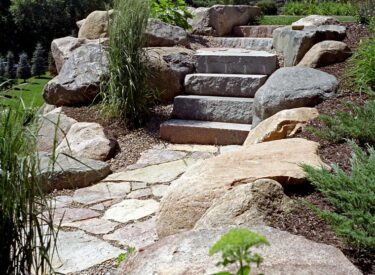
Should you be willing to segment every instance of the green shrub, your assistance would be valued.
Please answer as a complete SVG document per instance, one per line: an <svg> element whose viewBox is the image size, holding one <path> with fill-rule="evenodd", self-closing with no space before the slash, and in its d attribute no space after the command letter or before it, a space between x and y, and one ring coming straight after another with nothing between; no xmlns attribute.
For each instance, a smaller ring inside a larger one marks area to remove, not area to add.
<svg viewBox="0 0 375 275"><path fill-rule="evenodd" d="M353 4L356 8L356 14L357 22L363 24L370 24L370 22L375 16L375 1L373 0L352 0Z"/></svg>
<svg viewBox="0 0 375 275"><path fill-rule="evenodd" d="M101 93L103 100L101 105L102 113L112 117L120 117L125 120L128 124L136 126L142 123L142 121L149 108L155 101L155 95L150 88L148 84L149 80L149 74L145 54L142 48L145 43L145 39L144 32L146 28L149 15L149 0L115 0L114 6L115 12L114 18L109 31L110 35L109 56L109 77L107 82L103 85Z"/></svg>
<svg viewBox="0 0 375 275"><path fill-rule="evenodd" d="M34 51L32 59L32 66L31 71L33 76L37 76L39 77L43 74L44 74L46 69L45 64L44 50L41 44L39 43L38 43Z"/></svg>
<svg viewBox="0 0 375 275"><path fill-rule="evenodd" d="M52 218L52 213L49 209L48 203L41 189L39 173L39 164L35 144L35 130L30 121L33 115L22 108L15 109L3 108L0 112L0 236L0 274L51 274L50 257L53 253L56 234L53 227Z"/></svg>
<svg viewBox="0 0 375 275"><path fill-rule="evenodd" d="M187 6L184 0L179 0L175 1L171 0L152 0L151 5L151 17L159 19L164 22L169 24L174 25L181 27L185 29L189 29L191 27L187 20L193 17L191 13L188 11Z"/></svg>
<svg viewBox="0 0 375 275"><path fill-rule="evenodd" d="M303 1L292 1L288 2L283 6L282 10L282 14L287 15L309 15L313 14L322 15L332 15L349 16L347 15L356 16L356 10L352 4L348 3L344 3L329 1L311 1L305 0Z"/></svg>
<svg viewBox="0 0 375 275"><path fill-rule="evenodd" d="M319 214L332 225L338 235L342 237L349 243L359 249L367 249L375 252L375 206L374 202L375 194L375 149L372 147L368 148L368 154L357 146L351 143L353 150L351 165L352 170L350 174L347 174L337 166L333 166L333 174L326 170L317 169L309 166L304 166L307 177L312 183L327 199L335 211L328 211L318 210Z"/></svg>
<svg viewBox="0 0 375 275"><path fill-rule="evenodd" d="M250 274L251 270L251 263L256 263L258 267L263 261L262 257L258 254L254 254L249 250L254 247L258 247L262 245L269 245L267 239L263 236L254 232L250 231L246 229L232 229L225 234L211 247L209 251L209 255L211 256L217 253L221 252L223 261L217 264L225 267L231 264L237 263L238 267L237 275L246 275ZM218 274L225 275L231 275L231 273L227 272L216 273Z"/></svg>
<svg viewBox="0 0 375 275"><path fill-rule="evenodd" d="M364 106L359 106L355 104L348 104L349 111L341 112L337 112L334 116L320 115L319 120L323 123L324 127L322 129L308 128L307 129L317 136L334 142L339 142L348 139L355 139L362 144L369 143L375 145L375 125L374 121L375 115L375 100L368 100Z"/></svg>
<svg viewBox="0 0 375 275"><path fill-rule="evenodd" d="M25 83L27 78L31 77L31 68L29 63L27 54L26 53L22 53L19 58L19 60L17 68L17 76L19 79L23 79Z"/></svg>
<svg viewBox="0 0 375 275"><path fill-rule="evenodd" d="M262 13L262 14L267 15L276 15L278 10L277 7L276 2L273 0L259 0L256 5L261 9Z"/></svg>

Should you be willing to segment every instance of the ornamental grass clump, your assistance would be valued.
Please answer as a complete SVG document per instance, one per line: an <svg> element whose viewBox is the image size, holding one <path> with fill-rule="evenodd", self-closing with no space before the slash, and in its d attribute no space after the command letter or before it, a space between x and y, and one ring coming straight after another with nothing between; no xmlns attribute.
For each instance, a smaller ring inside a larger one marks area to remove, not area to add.
<svg viewBox="0 0 375 275"><path fill-rule="evenodd" d="M50 260L54 251L54 246L56 235L52 221L52 214L45 196L42 191L39 173L39 163L35 143L35 130L30 113L21 108L14 110L8 108L0 110L0 237L0 274L49 274L53 273Z"/></svg>
<svg viewBox="0 0 375 275"><path fill-rule="evenodd" d="M155 94L149 85L149 77L150 73L148 68L146 55L142 48L145 44L145 37L144 32L146 28L150 12L150 2L147 0L114 0L114 7L115 12L113 20L110 25L110 40L108 49L109 65L109 70L108 81L103 85L101 95L103 100L101 106L102 113L110 117L123 118L128 125L137 126L141 124L149 111L149 109L155 102L157 98Z"/></svg>

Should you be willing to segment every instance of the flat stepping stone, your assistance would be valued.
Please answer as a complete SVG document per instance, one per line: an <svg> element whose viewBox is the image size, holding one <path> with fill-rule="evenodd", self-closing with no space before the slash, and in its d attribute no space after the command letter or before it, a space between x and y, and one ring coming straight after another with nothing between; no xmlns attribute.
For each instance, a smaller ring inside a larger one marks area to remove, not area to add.
<svg viewBox="0 0 375 275"><path fill-rule="evenodd" d="M277 69L277 55L264 51L256 51L244 49L232 48L206 48L198 50L195 56L197 62L197 66L196 68L198 73L210 73L233 74L253 74L270 75Z"/></svg>
<svg viewBox="0 0 375 275"><path fill-rule="evenodd" d="M127 198L130 199L138 199L147 197L152 196L152 192L151 188L143 188L145 189L140 189L133 191L127 195Z"/></svg>
<svg viewBox="0 0 375 275"><path fill-rule="evenodd" d="M160 128L160 134L162 139L175 143L205 144L220 145L231 145L235 144L242 145L246 139L251 129L251 124L223 123L225 122L213 122L189 120L172 119L162 124Z"/></svg>
<svg viewBox="0 0 375 275"><path fill-rule="evenodd" d="M232 48L241 48L260 51L269 51L271 50L273 46L273 42L272 38L261 38L239 37L212 37L211 39L212 43L215 47Z"/></svg>
<svg viewBox="0 0 375 275"><path fill-rule="evenodd" d="M84 231L97 235L102 234L106 234L114 230L118 223L98 218L94 218L92 219L91 219L80 221L69 223L64 224L65 227L70 227L77 228Z"/></svg>
<svg viewBox="0 0 375 275"><path fill-rule="evenodd" d="M266 82L267 76L265 75L258 75L236 74L208 74L200 73L198 74L190 74L185 77L185 83L184 85L186 94L199 95L222 96L239 97L253 97L258 89Z"/></svg>
<svg viewBox="0 0 375 275"><path fill-rule="evenodd" d="M62 226L65 226L65 224L78 221L85 220L93 218L100 216L100 213L90 209L80 208L58 208L54 210L53 216L53 220L55 224L60 224L60 221Z"/></svg>
<svg viewBox="0 0 375 275"><path fill-rule="evenodd" d="M235 26L233 29L233 33L235 36L244 37L248 37L267 38L272 38L273 31L278 28L284 26L276 25L255 25L253 26Z"/></svg>
<svg viewBox="0 0 375 275"><path fill-rule="evenodd" d="M162 197L168 192L171 187L168 185L164 185L160 184L162 185L152 185L151 188L152 194L156 197Z"/></svg>
<svg viewBox="0 0 375 275"><path fill-rule="evenodd" d="M252 120L252 116L253 98L226 97L208 96L189 95L187 96L175 96L172 117L175 118L189 120L197 120L206 121L225 122L251 124Z"/></svg>
<svg viewBox="0 0 375 275"><path fill-rule="evenodd" d="M214 154L218 152L218 147L214 146L205 145L193 144L168 144L167 147L167 149L171 150L175 150L189 152L203 152L212 153Z"/></svg>
<svg viewBox="0 0 375 275"><path fill-rule="evenodd" d="M127 170L132 170L142 168L148 166L169 162L181 159L185 157L186 157L187 153L175 151L167 150L163 150L151 149L141 153L140 159L134 164L127 167Z"/></svg>
<svg viewBox="0 0 375 275"><path fill-rule="evenodd" d="M159 208L159 203L156 201L151 199L147 200L128 199L121 202L110 207L105 213L103 218L109 220L116 221L122 223L126 223L132 221L134 221L150 216L155 213Z"/></svg>
<svg viewBox="0 0 375 275"><path fill-rule="evenodd" d="M65 274L82 271L111 259L113 259L125 251L115 247L104 241L80 231L69 232L59 231L57 243L57 253L55 253L52 260L52 264L56 271Z"/></svg>

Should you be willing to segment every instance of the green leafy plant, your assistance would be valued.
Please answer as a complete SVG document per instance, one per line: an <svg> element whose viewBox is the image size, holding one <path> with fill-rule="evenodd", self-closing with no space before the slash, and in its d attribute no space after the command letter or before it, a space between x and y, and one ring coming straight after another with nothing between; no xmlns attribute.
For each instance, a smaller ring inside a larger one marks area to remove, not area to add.
<svg viewBox="0 0 375 275"><path fill-rule="evenodd" d="M101 91L102 100L101 109L103 114L112 117L118 117L124 119L129 125L138 126L143 122L144 118L149 111L149 107L153 105L157 99L156 95L149 86L149 72L145 53L142 48L145 43L145 39L144 32L147 25L149 14L149 0L115 0L114 7L115 12L113 20L110 26L110 44L108 49L109 63L109 72L108 79L104 84Z"/></svg>
<svg viewBox="0 0 375 275"><path fill-rule="evenodd" d="M127 252L119 254L117 258L117 264L119 265L123 262L128 258L130 254L134 253L136 250L136 248L134 247L128 247Z"/></svg>
<svg viewBox="0 0 375 275"><path fill-rule="evenodd" d="M319 169L309 166L303 166L308 179L327 199L334 209L333 211L328 211L317 209L318 213L327 221L332 225L338 235L342 237L349 243L359 249L367 249L371 251L375 251L375 206L374 202L375 192L375 151L374 147L368 147L367 152L351 142L351 146L353 151L351 162L351 173L348 174L334 164L333 168L333 173L323 169Z"/></svg>
<svg viewBox="0 0 375 275"><path fill-rule="evenodd" d="M287 15L309 15L313 14L322 15L332 15L349 16L347 15L356 16L356 10L351 3L345 3L330 1L304 0L302 1L289 1L283 6L282 10L282 14Z"/></svg>
<svg viewBox="0 0 375 275"><path fill-rule="evenodd" d="M237 275L246 275L250 274L251 270L251 263L255 263L258 267L262 263L263 259L259 254L253 253L249 250L254 247L258 247L262 245L269 245L267 239L263 236L254 232L250 231L246 229L232 229L225 234L210 248L209 253L210 256L220 252L222 253L222 261L217 264L225 267L231 264L237 263L238 267ZM227 272L221 272L214 275L230 275L233 273Z"/></svg>
<svg viewBox="0 0 375 275"><path fill-rule="evenodd" d="M187 6L184 0L151 0L151 17L154 18L159 19L164 22L169 24L174 25L181 27L185 29L189 29L191 27L187 20L193 17L191 13L188 11Z"/></svg>
<svg viewBox="0 0 375 275"><path fill-rule="evenodd" d="M263 15L276 15L278 11L277 6L275 1L271 0L261 0L256 3L256 4L261 10Z"/></svg>

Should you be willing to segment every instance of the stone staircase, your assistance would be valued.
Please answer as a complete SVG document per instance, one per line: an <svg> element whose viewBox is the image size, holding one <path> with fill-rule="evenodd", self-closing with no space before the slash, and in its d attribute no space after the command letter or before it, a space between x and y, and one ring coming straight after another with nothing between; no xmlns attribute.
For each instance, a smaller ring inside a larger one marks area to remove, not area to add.
<svg viewBox="0 0 375 275"><path fill-rule="evenodd" d="M252 118L253 98L256 92L263 84L268 76L277 69L277 55L267 52L236 48L205 48L197 51L196 56L197 73L189 75L185 78L185 95L177 96L174 101L172 119L162 124L160 130L160 134L162 139L175 143L208 144L220 145L243 144L251 128Z"/></svg>

